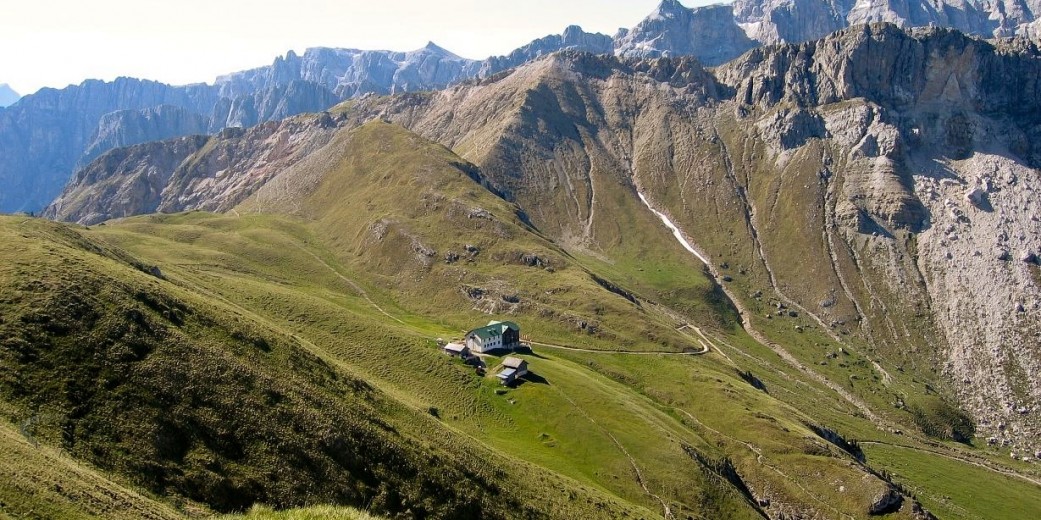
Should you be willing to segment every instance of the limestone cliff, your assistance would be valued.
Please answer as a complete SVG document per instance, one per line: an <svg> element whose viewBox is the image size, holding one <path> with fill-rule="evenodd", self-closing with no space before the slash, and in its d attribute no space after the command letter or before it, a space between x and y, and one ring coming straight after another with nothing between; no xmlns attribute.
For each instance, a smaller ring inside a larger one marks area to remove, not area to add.
<svg viewBox="0 0 1041 520"><path fill-rule="evenodd" d="M248 129L228 128L211 137L194 136L115 149L105 154L77 173L66 188L43 213L48 218L91 224L114 218L156 212L173 212L191 209L227 211L282 169L300 160L326 143L337 124L327 115L304 116L266 123Z"/></svg>

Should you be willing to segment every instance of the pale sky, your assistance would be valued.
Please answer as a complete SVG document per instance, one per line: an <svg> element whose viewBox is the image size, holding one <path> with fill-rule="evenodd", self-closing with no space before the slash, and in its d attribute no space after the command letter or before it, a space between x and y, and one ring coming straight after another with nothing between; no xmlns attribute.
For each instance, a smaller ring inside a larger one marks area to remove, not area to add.
<svg viewBox="0 0 1041 520"><path fill-rule="evenodd" d="M576 24L588 31L612 35L621 27L632 27L653 10L661 0L277 0L6 0L0 11L0 83L7 83L24 96L45 86L59 88L91 78L110 80L122 75L179 84L213 81L218 75L268 64L291 49L298 52L317 46L405 51L417 49L432 41L463 57L478 59L504 54L536 38L561 32L567 25ZM687 7L708 4L713 0L680 0Z"/></svg>

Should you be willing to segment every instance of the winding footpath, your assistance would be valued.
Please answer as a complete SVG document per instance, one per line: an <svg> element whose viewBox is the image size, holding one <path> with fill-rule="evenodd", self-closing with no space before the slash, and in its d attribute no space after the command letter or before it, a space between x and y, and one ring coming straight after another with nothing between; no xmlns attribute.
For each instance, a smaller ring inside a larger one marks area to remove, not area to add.
<svg viewBox="0 0 1041 520"><path fill-rule="evenodd" d="M389 313L371 299L367 292L359 285L355 282L342 274L327 262L316 254L297 244L296 246L302 251L309 255L324 266L336 276L347 284L352 288L373 307L379 312L402 325L406 325L405 322Z"/></svg>
<svg viewBox="0 0 1041 520"><path fill-rule="evenodd" d="M694 351L642 351L620 350L589 349L552 344L528 340L527 344L554 349L585 353L600 354L633 355L642 355L646 356L651 355L678 356L698 356L706 354L711 351L710 347L702 342L698 342L702 345L702 350Z"/></svg>
<svg viewBox="0 0 1041 520"><path fill-rule="evenodd" d="M806 366L780 345L771 341L755 328L751 322L748 310L726 285L719 284L738 310L745 331L755 340L773 351L789 364L807 376L832 390L863 413L865 417L881 428L881 425L894 426L877 415L862 401L840 386L824 376ZM990 462L983 462L955 454L905 445L893 444L877 441L861 441L862 444L887 445L939 456L993 471L1006 476L1013 477L1041 486L1041 481L1011 470L1004 469ZM683 235L682 231L663 213L655 209L642 193L638 191L639 198L672 232L681 246L704 263L714 278L719 279L718 274L707 260ZM890 375L872 359L872 363L885 379L889 379ZM705 336L698 328L692 326L700 335ZM696 421L690 414L684 411L683 413ZM769 274L773 281L773 272ZM831 335L830 329L824 328ZM812 313L804 313L814 317Z"/></svg>
<svg viewBox="0 0 1041 520"><path fill-rule="evenodd" d="M741 317L743 326L747 333L760 343L769 348L788 363L807 376L831 389L855 407L875 424L881 424L882 420L863 402L840 386L819 373L806 366L780 345L771 341L764 335L755 329L750 319L750 314L748 310L725 284L718 284L737 309ZM642 202L670 229L680 245L703 263L715 279L720 278L710 262L685 238L683 233L671 220L668 216L653 207L643 193L638 190L637 193Z"/></svg>

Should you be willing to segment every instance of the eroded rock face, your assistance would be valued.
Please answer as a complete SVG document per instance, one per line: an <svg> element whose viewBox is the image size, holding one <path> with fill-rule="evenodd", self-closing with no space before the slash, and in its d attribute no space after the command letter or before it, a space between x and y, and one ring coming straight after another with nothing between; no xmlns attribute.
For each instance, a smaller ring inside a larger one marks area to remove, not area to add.
<svg viewBox="0 0 1041 520"><path fill-rule="evenodd" d="M98 126L80 160L84 166L107 150L154 141L158 141L186 135L202 135L208 133L209 125L207 118L190 110L171 105L162 105L138 110L122 110L103 115L99 121Z"/></svg>
<svg viewBox="0 0 1041 520"><path fill-rule="evenodd" d="M734 17L750 38L758 42L768 43L799 42L814 40L848 26L846 19L856 0L735 0L733 7Z"/></svg>
<svg viewBox="0 0 1041 520"><path fill-rule="evenodd" d="M195 136L114 149L103 155L78 173L70 182L69 188L43 212L43 217L61 220L74 221L85 224L94 224L109 219L154 212L161 200L163 191L173 172L186 158L199 151L209 139L204 136Z"/></svg>
<svg viewBox="0 0 1041 520"><path fill-rule="evenodd" d="M294 82L305 82L319 85L343 99L367 93L386 94L440 88L473 74L478 65L478 61L461 58L431 42L423 48L408 52L378 51L330 48L309 48L302 56L290 51L286 56L277 58L271 65L218 77L216 83L222 96L232 99L273 88L286 86Z"/></svg>
<svg viewBox="0 0 1041 520"><path fill-rule="evenodd" d="M328 115L304 116L266 123L247 129L229 128L212 137L202 136L188 137L115 149L105 154L77 173L63 192L43 213L47 218L91 224L114 218L157 212L173 212L191 209L226 211L240 202L282 169L298 162L326 143L336 130L336 124Z"/></svg>
<svg viewBox="0 0 1041 520"><path fill-rule="evenodd" d="M216 99L215 92L205 86L175 87L149 81L121 78L112 82L90 81L60 90L45 89L21 99L19 103L0 111L0 186L0 212L40 210L62 189L85 150L99 133L98 123L105 114L120 110L136 111L164 105L175 107L197 114L208 113Z"/></svg>
<svg viewBox="0 0 1041 520"><path fill-rule="evenodd" d="M675 0L664 0L655 11L633 29L621 32L616 39L616 51L625 55L655 56L666 55L692 55L710 65L720 64L735 58L751 47L784 43L799 43L819 39L838 30L858 25L882 22L891 23L901 28L922 27L944 27L987 38L1019 35L1036 37L1038 33L1036 18L1041 11L1037 1L1004 0L996 2L986 2L974 0L943 0L938 2L871 0L738 0L729 5L687 8Z"/></svg>
<svg viewBox="0 0 1041 520"><path fill-rule="evenodd" d="M666 0L642 22L619 37L615 43L616 53L623 56L642 57L683 56L694 56L708 65L716 65L734 58L756 45L738 25L729 5L717 5L688 9L675 0Z"/></svg>
<svg viewBox="0 0 1041 520"><path fill-rule="evenodd" d="M486 77L511 68L519 66L555 52L566 50L585 52L596 54L610 54L614 48L614 39L607 35L596 33L587 33L578 26L568 26L561 35L551 35L534 41L514 51L508 55L488 58L481 66L478 76Z"/></svg>
<svg viewBox="0 0 1041 520"><path fill-rule="evenodd" d="M791 104L824 119L822 180L836 209L825 225L838 225L861 268L855 276L865 280L877 302L904 300L910 310L927 302L935 327L934 341L943 343L933 363L979 422L981 431L1017 448L1034 449L1040 421L1015 411L1036 407L1041 397L1041 353L1037 348L1037 321L1027 316L1041 304L1036 264L1017 261L1023 251L1037 250L1041 233L1036 192L1041 189L1039 150L1031 137L1039 131L1037 78L1041 64L1036 46L1023 39L988 43L945 29L903 31L892 25L874 25L843 31L818 42L756 50L718 70L720 80L734 88L778 158L786 154L783 136L794 134L821 135L806 116L792 117ZM883 342L865 302L858 303L875 340ZM897 324L895 305L877 319Z"/></svg>

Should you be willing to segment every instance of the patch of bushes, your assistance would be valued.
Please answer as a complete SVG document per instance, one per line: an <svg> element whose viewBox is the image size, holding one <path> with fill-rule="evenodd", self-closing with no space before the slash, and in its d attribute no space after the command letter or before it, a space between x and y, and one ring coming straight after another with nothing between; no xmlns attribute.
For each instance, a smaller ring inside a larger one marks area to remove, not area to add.
<svg viewBox="0 0 1041 520"><path fill-rule="evenodd" d="M941 398L935 397L927 397L910 405L908 409L916 426L925 434L934 438L969 444L975 435L975 424L968 414L956 406Z"/></svg>
<svg viewBox="0 0 1041 520"><path fill-rule="evenodd" d="M373 512L393 518L503 518L512 509L529 510L501 492L499 480L476 459L461 461L415 441L383 419L390 405L365 383L340 372L290 340L241 321L234 322L199 305L192 309L159 289L142 290L131 282L80 272L75 285L62 282L32 293L17 307L0 304L0 398L9 403L13 421L44 415L48 420L32 426L34 436L100 468L125 477L159 495L189 498L221 512L244 511L257 502L279 508L300 507L314 502L369 507ZM59 273L39 273L56 279Z"/></svg>

